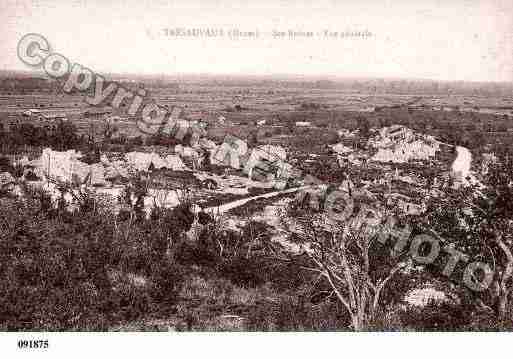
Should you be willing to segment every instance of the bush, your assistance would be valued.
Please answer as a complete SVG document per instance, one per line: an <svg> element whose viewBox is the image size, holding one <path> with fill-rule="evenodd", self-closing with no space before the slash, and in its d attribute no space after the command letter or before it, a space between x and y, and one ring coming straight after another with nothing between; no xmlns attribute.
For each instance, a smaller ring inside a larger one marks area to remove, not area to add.
<svg viewBox="0 0 513 359"><path fill-rule="evenodd" d="M468 314L468 309L463 306L444 302L441 303L431 299L426 306L422 307L409 306L403 309L399 314L403 326L411 330L422 331L452 331L461 330L464 326L468 325L471 319Z"/></svg>
<svg viewBox="0 0 513 359"><path fill-rule="evenodd" d="M349 318L339 304L333 301L327 300L317 304L312 303L310 299L304 295L295 293L281 295L277 301L273 302L265 302L253 307L248 316L248 329L255 331L328 331L347 330L349 323Z"/></svg>
<svg viewBox="0 0 513 359"><path fill-rule="evenodd" d="M180 292L184 282L184 276L183 269L176 265L168 261L163 261L156 264L153 267L151 279L153 283L152 297L156 301L170 306L176 304Z"/></svg>
<svg viewBox="0 0 513 359"><path fill-rule="evenodd" d="M13 168L11 164L10 160L8 157L0 156L0 172L12 172Z"/></svg>
<svg viewBox="0 0 513 359"><path fill-rule="evenodd" d="M108 326L120 321L133 320L147 315L159 307L168 311L176 303L183 281L183 271L169 261L166 254L169 230L163 232L151 221L143 221L132 227L129 232L122 232L101 211L90 211L84 208L74 214L43 207L34 200L30 200L26 203L4 199L0 211L0 218L5 226L0 236L0 326L7 330L105 330Z"/></svg>
<svg viewBox="0 0 513 359"><path fill-rule="evenodd" d="M43 218L40 214L35 213L24 203L11 202L7 207L2 208L0 215L9 225L7 230L1 233L1 295L6 309L2 313L1 322L11 330L28 328L32 329L49 330L75 329L79 327L82 319L98 316L98 298L109 291L109 287L106 272L111 234L104 226L90 218L82 218L81 223L72 223Z"/></svg>

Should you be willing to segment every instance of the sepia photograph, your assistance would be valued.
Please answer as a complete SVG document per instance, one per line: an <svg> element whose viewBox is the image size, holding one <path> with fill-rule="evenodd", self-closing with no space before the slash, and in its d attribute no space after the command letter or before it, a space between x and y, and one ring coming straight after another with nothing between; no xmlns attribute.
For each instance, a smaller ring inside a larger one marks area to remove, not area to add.
<svg viewBox="0 0 513 359"><path fill-rule="evenodd" d="M144 337L170 343L186 332L192 346L203 347L221 332L243 340L244 346L276 339L288 332L314 345L316 339L334 341L389 336L399 340L408 333L424 339L427 333L471 333L470 341L488 332L513 332L513 2L505 0L356 0L342 1L140 0L1 0L0 9L0 337L13 353L49 351L66 341L56 334L95 335L134 343Z"/></svg>

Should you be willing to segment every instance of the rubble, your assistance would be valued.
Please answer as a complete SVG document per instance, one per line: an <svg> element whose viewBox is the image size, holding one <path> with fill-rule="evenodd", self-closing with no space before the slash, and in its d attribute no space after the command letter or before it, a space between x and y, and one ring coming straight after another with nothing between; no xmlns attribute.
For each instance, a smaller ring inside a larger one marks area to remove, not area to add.
<svg viewBox="0 0 513 359"><path fill-rule="evenodd" d="M440 149L440 143L430 136L426 136L415 134L411 129L398 125L387 127L380 130L379 134L369 139L368 144L372 147L379 149L370 159L374 161L381 162L405 163L411 160L429 160L433 158Z"/></svg>
<svg viewBox="0 0 513 359"><path fill-rule="evenodd" d="M371 158L373 161L384 162L405 163L411 160L428 160L434 157L439 148L436 144L428 144L420 140L409 143L402 143L398 144L393 148L380 148L376 154Z"/></svg>
<svg viewBox="0 0 513 359"><path fill-rule="evenodd" d="M298 127L307 127L311 126L311 122L303 121L297 121L296 123L295 121L295 126Z"/></svg>
<svg viewBox="0 0 513 359"><path fill-rule="evenodd" d="M187 168L178 156L168 155L165 159L161 158L158 154L154 152L150 153L138 152L130 152L125 155L125 158L129 166L136 170L141 171L148 171L152 165L156 169L168 168L177 171L182 171Z"/></svg>
<svg viewBox="0 0 513 359"><path fill-rule="evenodd" d="M0 189L4 190L7 187L14 184L15 182L15 178L8 172L3 172L1 173L0 174Z"/></svg>
<svg viewBox="0 0 513 359"><path fill-rule="evenodd" d="M104 186L108 184L108 183L105 178L105 170L102 164L96 163L98 164L93 164L89 165L89 184L93 186Z"/></svg>
<svg viewBox="0 0 513 359"><path fill-rule="evenodd" d="M174 152L181 157L197 158L199 155L196 151L196 150L191 147L180 145L182 144L175 145Z"/></svg>
<svg viewBox="0 0 513 359"><path fill-rule="evenodd" d="M104 174L104 178L111 181L120 178L129 178L129 171L126 162L118 160L114 161L111 161L106 158L106 156L102 156L102 160L101 161L103 165L105 170Z"/></svg>
<svg viewBox="0 0 513 359"><path fill-rule="evenodd" d="M79 161L82 155L78 152L74 150L69 150L64 152L54 151L49 148L45 148L39 158L28 164L34 167L34 173L41 178L50 178L69 183L73 180L73 175L79 179L84 179L87 174L86 168L88 165Z"/></svg>
<svg viewBox="0 0 513 359"><path fill-rule="evenodd" d="M341 143L340 143L330 146L333 151L338 154L347 154L355 151L351 148L346 146Z"/></svg>
<svg viewBox="0 0 513 359"><path fill-rule="evenodd" d="M277 172L273 175L271 173L267 173L267 177L271 180L274 178L280 177L280 171L287 167L285 162L286 158L286 152L284 148L280 146L272 145L264 145L258 147L252 151L250 156L244 167L244 172L248 174L249 178L253 178L253 172L255 168L259 168L263 165L268 164L276 168Z"/></svg>
<svg viewBox="0 0 513 359"><path fill-rule="evenodd" d="M405 301L410 304L416 306L423 307L427 306L430 302L434 301L438 303L446 302L450 302L450 300L444 292L438 290L431 286L425 286L427 287L416 288L408 292L405 297Z"/></svg>
<svg viewBox="0 0 513 359"><path fill-rule="evenodd" d="M248 150L247 144L241 139L237 139L231 143L224 142L219 146L212 149L210 153L210 163L221 166L228 166L237 169L242 167L244 160L247 156Z"/></svg>

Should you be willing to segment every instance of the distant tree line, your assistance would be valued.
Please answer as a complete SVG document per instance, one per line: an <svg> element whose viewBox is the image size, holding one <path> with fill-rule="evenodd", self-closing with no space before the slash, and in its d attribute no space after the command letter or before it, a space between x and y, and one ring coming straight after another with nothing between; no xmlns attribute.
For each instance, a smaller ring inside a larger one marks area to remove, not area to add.
<svg viewBox="0 0 513 359"><path fill-rule="evenodd" d="M41 146L50 147L59 150L66 150L74 148L81 145L86 144L87 140L84 135L79 135L76 127L73 123L65 121L60 121L50 125L39 126L29 123L18 122L7 125L0 123L0 142L9 148L14 149L23 146Z"/></svg>

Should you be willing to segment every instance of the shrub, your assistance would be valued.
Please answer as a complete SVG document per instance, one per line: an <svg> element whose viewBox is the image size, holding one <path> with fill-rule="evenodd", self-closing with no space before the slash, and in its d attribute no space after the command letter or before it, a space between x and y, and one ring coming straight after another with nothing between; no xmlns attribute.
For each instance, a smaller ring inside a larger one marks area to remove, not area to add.
<svg viewBox="0 0 513 359"><path fill-rule="evenodd" d="M9 158L8 157L0 156L0 172L9 172L9 174L12 170L13 169Z"/></svg>
<svg viewBox="0 0 513 359"><path fill-rule="evenodd" d="M183 269L169 261L162 261L153 265L151 279L153 283L152 297L156 301L170 306L176 304L180 292L184 282L184 276Z"/></svg>
<svg viewBox="0 0 513 359"><path fill-rule="evenodd" d="M410 305L398 313L403 326L412 330L429 331L452 331L459 330L469 323L471 318L468 315L468 309L463 306L444 302L441 303L431 299L424 307L416 307Z"/></svg>
<svg viewBox="0 0 513 359"><path fill-rule="evenodd" d="M26 203L4 199L0 211L0 220L5 224L0 236L0 325L7 330L104 330L115 322L135 319L147 315L160 306L168 311L176 302L182 283L183 271L169 261L166 254L169 231L163 233L153 221L143 221L133 226L127 236L99 210L92 211L85 207L74 213L46 208L44 199L39 206L36 201L30 200ZM134 277L146 278L141 286Z"/></svg>
<svg viewBox="0 0 513 359"><path fill-rule="evenodd" d="M310 299L303 294L293 293L281 295L277 301L268 301L260 303L252 308L248 315L248 329L255 331L323 331L346 330L350 322L348 317L336 302L327 300L317 304L312 303Z"/></svg>

